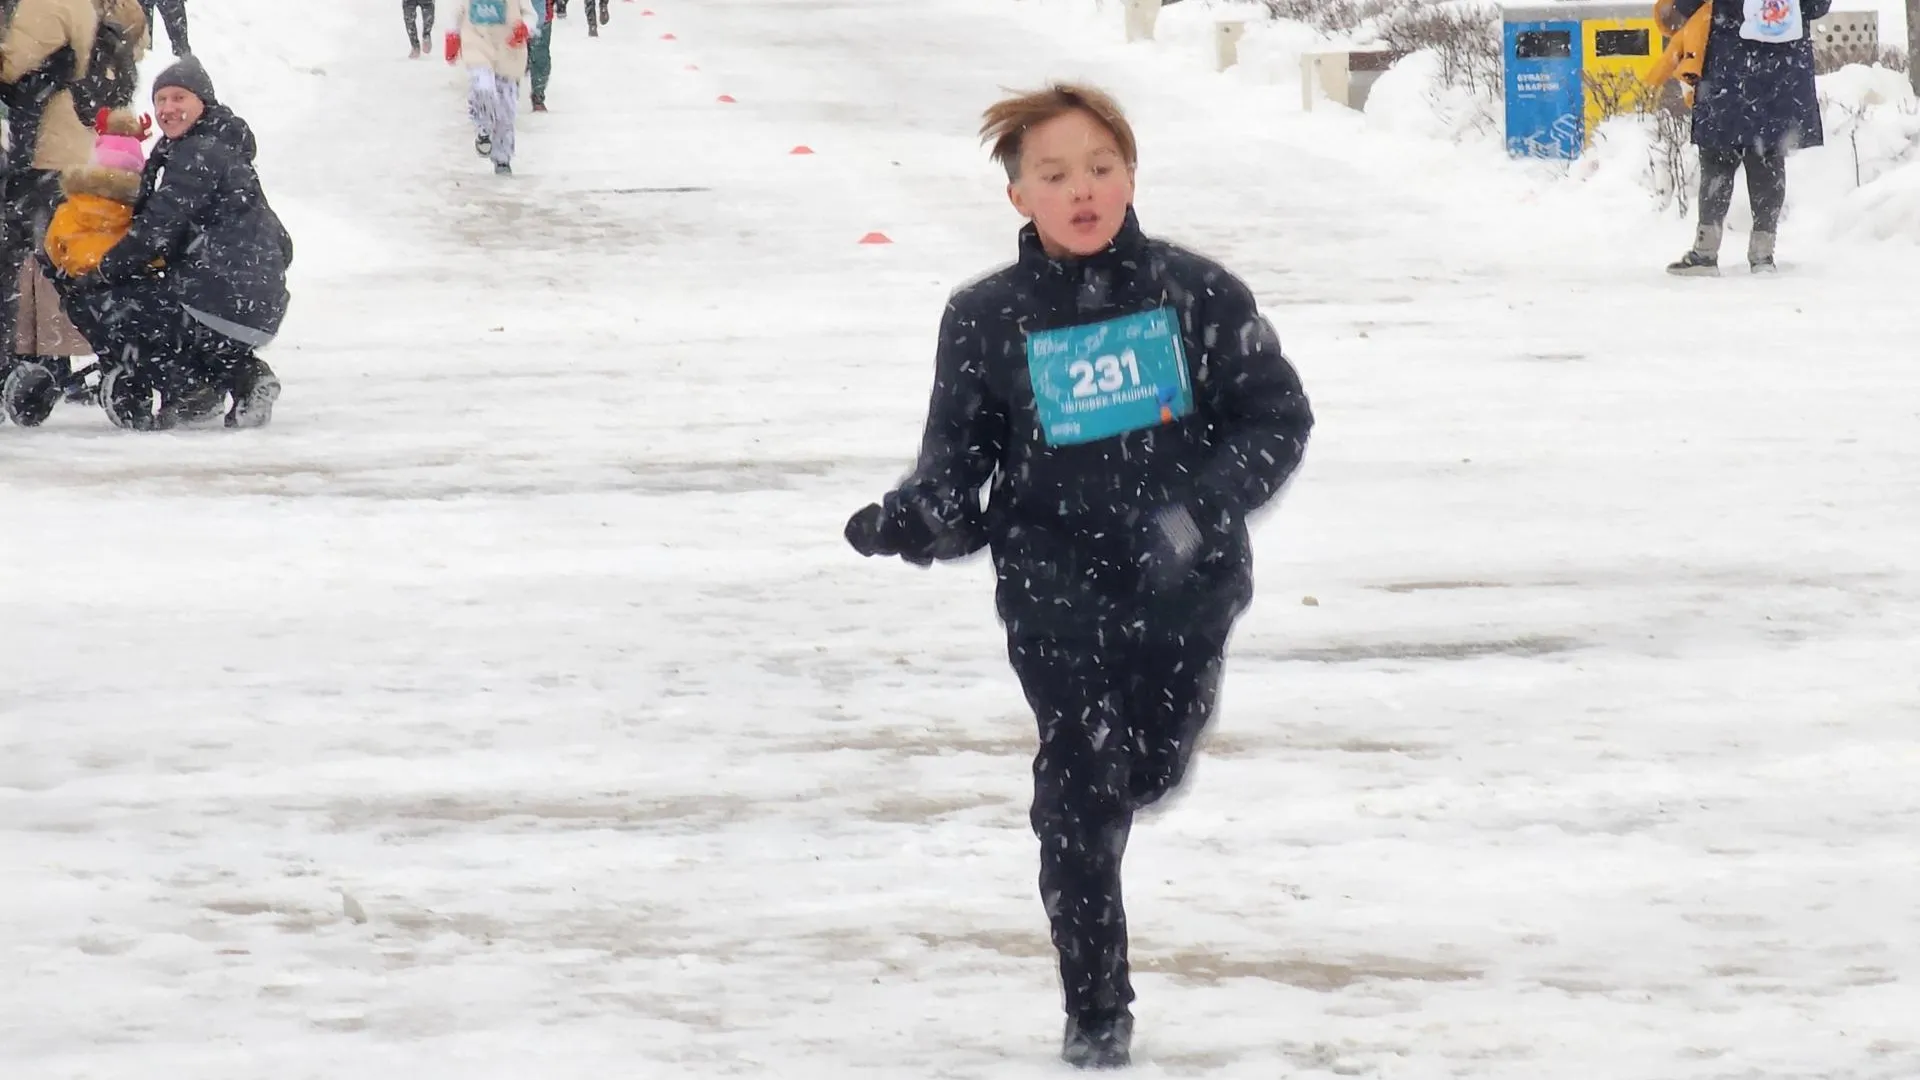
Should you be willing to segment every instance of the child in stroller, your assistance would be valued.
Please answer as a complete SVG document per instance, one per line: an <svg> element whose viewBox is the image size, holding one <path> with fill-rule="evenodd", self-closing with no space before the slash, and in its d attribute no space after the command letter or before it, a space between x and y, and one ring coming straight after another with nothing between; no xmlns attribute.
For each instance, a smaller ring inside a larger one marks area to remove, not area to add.
<svg viewBox="0 0 1920 1080"><path fill-rule="evenodd" d="M53 214L39 258L51 279L74 278L96 271L105 255L129 230L140 192L145 161L143 142L151 131L151 117L136 117L130 110L100 110L95 122L96 140L88 164L62 170L61 187L66 199ZM0 412L21 426L32 427L44 423L60 399L79 402L98 401L105 405L117 369L109 357L97 357L94 363L69 373L34 362L19 363L0 383ZM111 406L108 415L118 418Z"/></svg>

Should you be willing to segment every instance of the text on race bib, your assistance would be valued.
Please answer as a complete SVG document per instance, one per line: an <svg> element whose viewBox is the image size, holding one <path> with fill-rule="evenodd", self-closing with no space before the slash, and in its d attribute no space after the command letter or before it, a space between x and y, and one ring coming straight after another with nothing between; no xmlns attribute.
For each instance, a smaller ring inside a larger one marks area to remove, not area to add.
<svg viewBox="0 0 1920 1080"><path fill-rule="evenodd" d="M1193 412L1190 373L1176 319L1167 309L1155 309L1088 325L1032 332L1027 339L1027 353L1037 412L1045 439L1052 447L1083 444L1169 423Z"/></svg>

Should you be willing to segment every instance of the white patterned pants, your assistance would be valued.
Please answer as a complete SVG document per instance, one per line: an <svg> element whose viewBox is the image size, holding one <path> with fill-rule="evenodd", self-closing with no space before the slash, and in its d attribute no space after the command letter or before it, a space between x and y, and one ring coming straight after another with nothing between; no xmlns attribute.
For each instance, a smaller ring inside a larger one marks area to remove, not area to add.
<svg viewBox="0 0 1920 1080"><path fill-rule="evenodd" d="M491 143L491 160L496 164L510 164L514 154L518 96L518 81L498 74L489 67L470 69L469 112L477 135L485 135Z"/></svg>

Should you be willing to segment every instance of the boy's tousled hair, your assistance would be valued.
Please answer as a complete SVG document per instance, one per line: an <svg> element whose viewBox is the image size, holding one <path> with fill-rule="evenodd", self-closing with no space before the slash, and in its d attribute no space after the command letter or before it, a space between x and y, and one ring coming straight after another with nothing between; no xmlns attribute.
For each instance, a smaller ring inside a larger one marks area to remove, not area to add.
<svg viewBox="0 0 1920 1080"><path fill-rule="evenodd" d="M980 132L983 143L991 143L991 157L1005 169L1010 182L1019 178L1023 137L1029 129L1076 110L1087 112L1112 134L1129 170L1137 166L1137 146L1133 130L1116 100L1104 91L1084 84L1054 83L1042 89L1014 95L993 104L984 113Z"/></svg>

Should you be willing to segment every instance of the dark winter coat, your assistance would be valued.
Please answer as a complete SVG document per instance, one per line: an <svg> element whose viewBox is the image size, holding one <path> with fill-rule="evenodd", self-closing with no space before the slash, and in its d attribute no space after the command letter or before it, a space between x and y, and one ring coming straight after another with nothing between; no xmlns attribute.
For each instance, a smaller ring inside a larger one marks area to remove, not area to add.
<svg viewBox="0 0 1920 1080"><path fill-rule="evenodd" d="M210 103L199 121L178 140L162 138L148 158L134 221L126 236L108 252L100 267L101 278L109 283L139 276L156 260L163 260L171 287L189 313L231 336L259 345L278 332L289 302L285 276L293 255L291 238L268 203L253 165L257 145L248 124L224 106Z"/></svg>
<svg viewBox="0 0 1920 1080"><path fill-rule="evenodd" d="M1832 0L1799 0L1805 31L1800 40L1778 44L1746 40L1739 32L1745 19L1743 0L1677 0L1673 11L1684 21L1708 1L1713 4L1703 75L1697 90L1692 123L1692 142L1708 149L1786 151L1823 144L1823 129L1815 83L1811 23L1829 12Z"/></svg>
<svg viewBox="0 0 1920 1080"><path fill-rule="evenodd" d="M931 405L917 467L887 501L890 514L906 507L942 526L925 556L953 559L991 543L998 574L998 609L1013 638L1097 636L1121 621L1232 619L1252 598L1251 553L1245 518L1275 495L1300 462L1313 420L1299 379L1245 283L1209 259L1144 235L1132 212L1111 247L1089 258L1057 260L1046 255L1031 224L1021 234L1018 262L953 294L942 321ZM1092 442L1052 446L1038 412L1029 355L1029 335L1159 309L1175 314L1192 387L1192 411L1181 418ZM1138 560L1150 513L1171 505L1189 509L1206 539L1195 569L1173 589L1149 592ZM979 490L990 483L988 507L980 512Z"/></svg>

